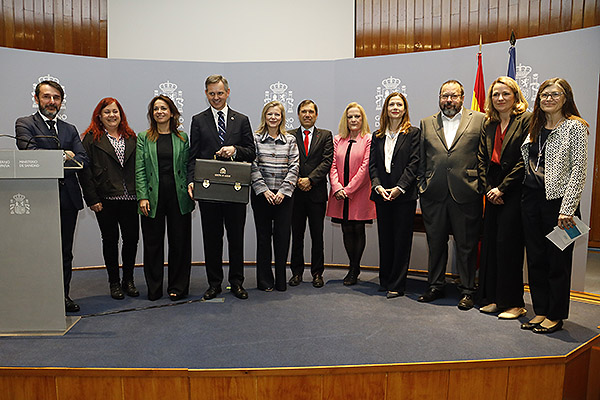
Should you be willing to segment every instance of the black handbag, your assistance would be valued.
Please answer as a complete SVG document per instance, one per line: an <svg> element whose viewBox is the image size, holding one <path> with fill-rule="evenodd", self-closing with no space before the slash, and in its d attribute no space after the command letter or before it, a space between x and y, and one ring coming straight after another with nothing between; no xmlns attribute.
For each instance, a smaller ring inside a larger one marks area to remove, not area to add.
<svg viewBox="0 0 600 400"><path fill-rule="evenodd" d="M220 202L240 203L247 204L249 199L251 164L246 162L240 162L216 160L196 159L194 179L194 199L207 201Z"/></svg>

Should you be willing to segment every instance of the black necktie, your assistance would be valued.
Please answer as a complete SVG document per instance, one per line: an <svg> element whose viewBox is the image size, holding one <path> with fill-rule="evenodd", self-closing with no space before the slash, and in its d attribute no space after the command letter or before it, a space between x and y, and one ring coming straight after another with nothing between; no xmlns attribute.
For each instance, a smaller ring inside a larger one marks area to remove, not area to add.
<svg viewBox="0 0 600 400"><path fill-rule="evenodd" d="M55 128L56 121L50 120L46 121L47 125L48 123L50 134L54 136L57 136L57 132Z"/></svg>

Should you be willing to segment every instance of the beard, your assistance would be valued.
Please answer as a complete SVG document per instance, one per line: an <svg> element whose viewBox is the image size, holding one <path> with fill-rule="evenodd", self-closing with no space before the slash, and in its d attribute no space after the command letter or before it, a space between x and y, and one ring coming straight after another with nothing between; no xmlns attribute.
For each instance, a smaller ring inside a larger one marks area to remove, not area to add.
<svg viewBox="0 0 600 400"><path fill-rule="evenodd" d="M39 109L40 113L46 117L47 118L53 120L57 115L59 111L60 107L52 106L41 106L40 104Z"/></svg>
<svg viewBox="0 0 600 400"><path fill-rule="evenodd" d="M445 116L449 118L453 118L455 115L459 113L462 108L463 103L462 102L455 104L451 102L445 102L439 105L442 112Z"/></svg>

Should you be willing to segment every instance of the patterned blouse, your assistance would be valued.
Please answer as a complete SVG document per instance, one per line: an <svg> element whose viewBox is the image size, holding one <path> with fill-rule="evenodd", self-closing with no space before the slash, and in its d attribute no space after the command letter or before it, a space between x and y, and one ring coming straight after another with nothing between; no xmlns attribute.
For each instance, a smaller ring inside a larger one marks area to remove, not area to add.
<svg viewBox="0 0 600 400"><path fill-rule="evenodd" d="M125 140L123 136L120 136L118 140L107 132L105 133L114 149L120 164L122 168L124 164L125 150ZM124 194L120 196L113 196L106 198L109 200L136 200L135 194L130 194L127 188L124 177L123 180Z"/></svg>
<svg viewBox="0 0 600 400"><path fill-rule="evenodd" d="M257 196L269 190L276 194L280 192L286 196L291 198L297 182L299 170L299 154L298 149L294 135L290 134L281 135L281 133L274 139L266 132L263 134L255 134L254 138L256 149L256 157L252 164L251 173L252 188Z"/></svg>
<svg viewBox="0 0 600 400"><path fill-rule="evenodd" d="M566 215L573 215L578 207L585 184L587 169L587 153L588 131L586 126L578 120L568 118L552 130L548 136L544 152L545 164L545 174L544 179L547 200L563 198L559 213ZM529 135L521 147L521 150L525 165L528 165L530 136Z"/></svg>

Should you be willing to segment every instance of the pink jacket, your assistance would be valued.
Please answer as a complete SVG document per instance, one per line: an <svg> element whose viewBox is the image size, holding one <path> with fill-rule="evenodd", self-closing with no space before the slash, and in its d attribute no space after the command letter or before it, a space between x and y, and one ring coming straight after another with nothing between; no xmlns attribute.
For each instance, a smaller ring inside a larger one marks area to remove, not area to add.
<svg viewBox="0 0 600 400"><path fill-rule="evenodd" d="M343 218L343 208L344 200L335 200L334 193L341 189L344 189L349 198L349 220L368 220L376 218L375 204L370 199L371 187L369 173L369 162L371 139L371 134L367 134L363 137L358 136L355 143L352 146L349 169L350 175L350 180L347 186L343 187L344 169L344 161L349 142L348 138L343 139L337 134L334 139L334 153L332 166L330 172L330 177L331 191L330 191L326 215L335 218Z"/></svg>

